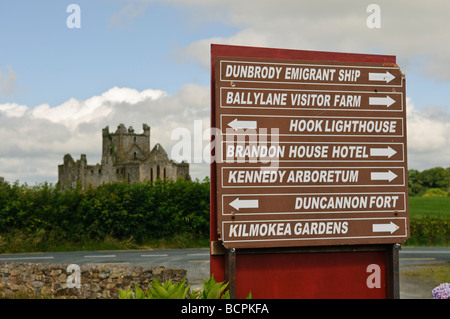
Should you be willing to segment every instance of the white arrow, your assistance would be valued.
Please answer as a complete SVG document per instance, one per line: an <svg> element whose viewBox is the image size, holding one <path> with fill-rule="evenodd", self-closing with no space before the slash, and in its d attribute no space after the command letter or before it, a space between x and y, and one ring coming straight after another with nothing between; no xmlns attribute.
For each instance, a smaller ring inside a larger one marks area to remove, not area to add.
<svg viewBox="0 0 450 319"><path fill-rule="evenodd" d="M384 73L369 73L369 81L386 81L386 83L388 83L396 77L389 72L387 71Z"/></svg>
<svg viewBox="0 0 450 319"><path fill-rule="evenodd" d="M389 158L396 154L397 153L395 150L388 146L387 148L371 148L370 151L370 156L386 156Z"/></svg>
<svg viewBox="0 0 450 319"><path fill-rule="evenodd" d="M394 102L395 104L395 100L388 96L384 97L369 97L369 105L382 105L388 107L390 107Z"/></svg>
<svg viewBox="0 0 450 319"><path fill-rule="evenodd" d="M258 208L259 206L259 201L257 200L241 200L238 198L237 198L229 204L235 209L238 210L241 208Z"/></svg>
<svg viewBox="0 0 450 319"><path fill-rule="evenodd" d="M371 172L371 180L387 180L390 182L398 176L390 170L387 172Z"/></svg>
<svg viewBox="0 0 450 319"><path fill-rule="evenodd" d="M400 227L395 224L392 222L388 223L390 224L373 224L372 227L372 231L375 232L390 232L391 234L393 233L400 228Z"/></svg>
<svg viewBox="0 0 450 319"><path fill-rule="evenodd" d="M257 121L239 121L236 119L235 119L229 123L228 122L228 126L232 127L234 130L241 129L256 129L257 127Z"/></svg>

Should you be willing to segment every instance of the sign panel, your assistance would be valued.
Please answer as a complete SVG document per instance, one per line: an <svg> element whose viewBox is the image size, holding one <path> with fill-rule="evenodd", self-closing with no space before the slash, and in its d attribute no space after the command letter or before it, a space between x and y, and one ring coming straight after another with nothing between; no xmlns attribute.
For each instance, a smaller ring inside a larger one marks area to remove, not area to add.
<svg viewBox="0 0 450 319"><path fill-rule="evenodd" d="M238 109L242 108L255 109L271 109L294 110L302 109L309 110L350 110L355 109L373 111L403 111L403 105L402 94L398 92L388 92L384 94L379 94L372 91L341 91L331 90L325 91L321 88L314 90L300 89L280 89L258 88L239 88L238 87L220 87L220 108L231 108Z"/></svg>
<svg viewBox="0 0 450 319"><path fill-rule="evenodd" d="M234 81L254 83L303 84L314 84L338 86L363 86L394 87L403 87L403 77L398 67L392 67L363 64L354 63L350 65L337 62L302 62L294 63L288 62L260 61L234 58L232 59L224 59L219 61L220 81Z"/></svg>
<svg viewBox="0 0 450 319"><path fill-rule="evenodd" d="M408 200L406 150L405 78L396 64L319 61L307 61L228 57L215 58L215 121L217 126L216 145L215 183L217 210L217 233L226 248L248 248L329 245L397 243L405 241L409 235Z"/></svg>
<svg viewBox="0 0 450 319"><path fill-rule="evenodd" d="M226 234L230 241L234 241L254 247L266 247L268 243L280 240L284 242L290 241L303 243L302 245L314 245L314 241L319 241L323 244L345 244L347 240L381 239L388 238L401 238L406 236L406 230L407 228L406 217L400 218L341 218L323 219L269 220L261 220L237 222L231 221L224 221L222 228Z"/></svg>
<svg viewBox="0 0 450 319"><path fill-rule="evenodd" d="M402 118L352 117L343 117L329 116L325 118L322 116L305 116L273 115L251 115L225 114L220 116L220 124L225 130L230 128L237 132L231 133L231 135L253 135L262 133L255 131L243 131L248 129L253 130L260 128L277 128L279 136L364 136L376 138L380 135L395 137L402 137L404 133L404 121Z"/></svg>
<svg viewBox="0 0 450 319"><path fill-rule="evenodd" d="M356 192L352 193L348 192L343 193L280 193L228 194L222 196L222 214L225 216L231 216L237 213L240 215L273 215L309 215L319 213L335 214L348 213L360 214L365 213L389 212L394 211L404 213L406 212L406 193L397 192L374 192L370 193Z"/></svg>
<svg viewBox="0 0 450 319"><path fill-rule="evenodd" d="M333 162L337 161L346 162L404 162L404 143L373 143L349 142L345 143L341 142L279 142L274 145L270 145L266 142L254 143L243 143L235 140L227 142L222 140L222 161L229 163L253 163L267 161L292 162Z"/></svg>
<svg viewBox="0 0 450 319"><path fill-rule="evenodd" d="M280 188L301 188L299 187L314 188L343 187L345 188L367 186L405 186L405 175L404 168L400 167L378 168L380 167L362 167L358 168L350 167L335 167L331 168L311 167L279 167L273 168L247 167L222 167L222 188L269 188L273 189Z"/></svg>

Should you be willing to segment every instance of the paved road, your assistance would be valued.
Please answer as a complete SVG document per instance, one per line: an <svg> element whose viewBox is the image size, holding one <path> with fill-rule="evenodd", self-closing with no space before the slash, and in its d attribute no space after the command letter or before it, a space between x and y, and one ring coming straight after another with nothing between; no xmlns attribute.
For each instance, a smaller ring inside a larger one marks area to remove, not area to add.
<svg viewBox="0 0 450 319"><path fill-rule="evenodd" d="M202 264L209 264L209 251L206 247L202 249L174 249L142 250L120 251L88 251L66 252L37 253L19 254L0 254L0 261L18 261L41 262L76 264L89 263L125 263L137 265L163 265L167 267L190 268L189 265L194 265L195 268ZM403 247L400 251L400 265L417 264L443 262L450 262L450 248L444 247Z"/></svg>
<svg viewBox="0 0 450 319"><path fill-rule="evenodd" d="M443 262L450 262L450 247L403 247L400 251L400 265L417 264Z"/></svg>
<svg viewBox="0 0 450 319"><path fill-rule="evenodd" d="M141 250L119 251L87 251L65 252L38 253L20 254L0 254L0 261L24 261L37 262L66 263L80 264L87 263L125 263L137 265L168 265L182 268L186 263L195 262L209 262L209 249L169 249L167 250Z"/></svg>
<svg viewBox="0 0 450 319"><path fill-rule="evenodd" d="M72 264L95 263L123 263L137 265L149 265L182 268L187 270L187 278L194 288L201 287L201 280L209 278L209 249L171 249L119 251L89 251L67 252L40 253L26 254L0 254L0 262L5 261L28 262L43 262ZM445 262L450 262L450 248L442 247L403 247L400 251L400 271L413 267L417 267ZM401 286L407 287L407 283L402 283L405 277L401 277Z"/></svg>

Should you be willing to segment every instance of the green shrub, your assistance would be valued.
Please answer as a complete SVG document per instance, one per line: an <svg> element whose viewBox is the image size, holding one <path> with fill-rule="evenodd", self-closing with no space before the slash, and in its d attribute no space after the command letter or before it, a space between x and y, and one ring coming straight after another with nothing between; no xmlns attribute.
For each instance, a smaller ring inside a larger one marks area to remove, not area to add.
<svg viewBox="0 0 450 319"><path fill-rule="evenodd" d="M202 280L203 287L203 291L194 291L191 295L191 299L230 299L229 291L225 291L229 283L221 282L217 283L212 275L208 281Z"/></svg>
<svg viewBox="0 0 450 319"><path fill-rule="evenodd" d="M19 233L26 237L39 233L42 240L50 239L71 242L79 242L89 240L100 240L107 237L123 240L132 239L138 243L144 240L168 238L181 234L188 234L192 237L209 237L209 180L199 181L188 181L180 179L176 181L171 180L131 184L123 183L105 184L95 189L82 190L78 188L74 190L61 190L47 183L33 188L24 185L0 183L0 233L3 235Z"/></svg>
<svg viewBox="0 0 450 319"><path fill-rule="evenodd" d="M406 242L407 245L446 245L450 244L450 230L449 219L441 217L430 217L426 216L428 217L410 219L410 238Z"/></svg>
<svg viewBox="0 0 450 319"><path fill-rule="evenodd" d="M129 286L127 290L118 289L118 293L119 299L230 299L229 291L225 291L229 283L215 281L214 276L211 276L208 281L202 280L203 286L203 291L195 290L189 294L189 290L190 286L185 287L185 280L179 283L172 283L170 280L162 285L157 279L153 279L153 283L150 283L148 290L144 291L138 286L136 285L133 292ZM251 299L252 297L251 292L246 299Z"/></svg>
<svg viewBox="0 0 450 319"><path fill-rule="evenodd" d="M186 299L190 286L185 287L185 280L179 283L172 283L170 280L164 284L161 284L155 277L153 281L154 282L149 285L149 289L144 292L140 287L136 285L134 291L134 296L129 287L126 291L119 289L118 290L119 299Z"/></svg>
<svg viewBox="0 0 450 319"><path fill-rule="evenodd" d="M95 189L90 188L86 190L77 189L64 191L47 183L33 187L18 184L0 183L0 252L19 252L44 251L53 245L57 245L80 249L86 243L99 243L106 240L112 243L123 242L132 245L147 242L169 241L180 237L186 242L209 237L210 191L209 180L199 181L188 181L180 179L176 181L171 180L131 184L123 183L105 184ZM410 206L411 212L410 223L411 235L406 244L425 245L448 245L450 241L447 197L410 197ZM442 195L444 191L434 188L426 190L428 195Z"/></svg>
<svg viewBox="0 0 450 319"><path fill-rule="evenodd" d="M427 190L423 196L424 197L447 197L447 192L439 188L431 188Z"/></svg>

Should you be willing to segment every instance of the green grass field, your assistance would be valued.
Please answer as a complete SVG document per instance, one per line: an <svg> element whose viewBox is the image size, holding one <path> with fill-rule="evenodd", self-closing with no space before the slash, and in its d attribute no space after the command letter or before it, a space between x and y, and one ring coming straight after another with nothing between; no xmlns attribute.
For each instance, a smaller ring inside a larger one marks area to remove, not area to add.
<svg viewBox="0 0 450 319"><path fill-rule="evenodd" d="M436 217L442 217L450 219L450 197L409 197L410 218Z"/></svg>
<svg viewBox="0 0 450 319"><path fill-rule="evenodd" d="M450 197L409 197L410 215L410 237L405 244L415 246L450 246Z"/></svg>

